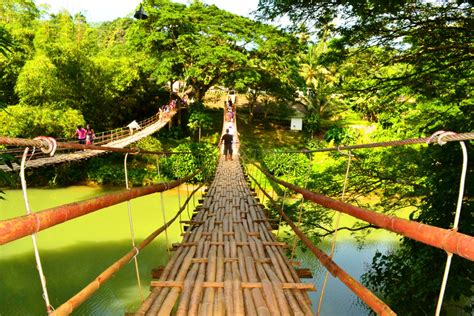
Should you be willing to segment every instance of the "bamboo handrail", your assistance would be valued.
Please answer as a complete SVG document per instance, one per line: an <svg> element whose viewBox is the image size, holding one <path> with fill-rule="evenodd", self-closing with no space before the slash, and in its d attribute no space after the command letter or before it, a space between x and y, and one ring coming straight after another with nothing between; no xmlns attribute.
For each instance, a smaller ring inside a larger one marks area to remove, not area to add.
<svg viewBox="0 0 474 316"><path fill-rule="evenodd" d="M70 314L81 304L85 301L97 291L103 283L109 279L124 266L131 261L134 256L138 255L139 251L146 247L149 244L160 234L174 222L185 209L191 198L203 185L202 183L198 188L196 188L186 200L175 216L169 221L149 235L145 240L136 247L131 249L130 251L106 269L74 296L54 310L50 315L60 316Z"/></svg>
<svg viewBox="0 0 474 316"><path fill-rule="evenodd" d="M63 205L34 213L6 220L0 221L0 245L4 244L40 231L101 209L142 196L171 189L193 178L201 170L198 170L190 176L166 183L161 183L156 185L130 189L86 200Z"/></svg>
<svg viewBox="0 0 474 316"><path fill-rule="evenodd" d="M263 193L272 203L274 207L293 230L295 233L307 247L330 272L334 277L338 278L355 294L374 311L379 315L396 315L394 311L373 293L342 269L328 256L321 250L315 246L313 244L309 238L302 232L299 229L293 222L271 197L251 175L248 176L254 180L254 181Z"/></svg>
<svg viewBox="0 0 474 316"><path fill-rule="evenodd" d="M394 232L423 243L463 257L474 262L474 237L460 233L456 231L442 228L383 214L378 213L335 200L331 198L296 186L275 177L258 165L254 164L261 172L274 181L290 189L303 195L305 199L310 200L321 205L344 213L363 220L384 229Z"/></svg>

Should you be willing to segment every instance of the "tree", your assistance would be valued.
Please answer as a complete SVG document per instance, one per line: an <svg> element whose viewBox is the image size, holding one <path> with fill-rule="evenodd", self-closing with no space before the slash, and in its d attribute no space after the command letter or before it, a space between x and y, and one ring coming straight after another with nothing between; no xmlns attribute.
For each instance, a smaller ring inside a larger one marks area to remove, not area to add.
<svg viewBox="0 0 474 316"><path fill-rule="evenodd" d="M275 74L280 70L278 78L285 78L290 72L288 66L291 62L294 51L298 44L296 38L274 28L227 12L219 9L215 6L208 6L197 0L188 6L178 4L165 0L149 1L145 9L149 15L148 19L138 24L134 31L130 33L130 42L135 44L138 50L144 51L149 57L143 61L143 66L151 75L158 85L163 86L179 80L186 82L187 89L186 93L197 101L201 101L208 89L212 86L225 81L230 86L234 86L233 82L249 73L254 74L260 72Z"/></svg>
<svg viewBox="0 0 474 316"><path fill-rule="evenodd" d="M0 25L0 54L2 54L5 58L7 55L7 53L10 53L13 44L12 41L10 34L6 31L4 27Z"/></svg>
<svg viewBox="0 0 474 316"><path fill-rule="evenodd" d="M320 37L328 27L332 35L328 53L321 57L319 63L324 66L336 65L341 76L340 92L351 99L352 108L379 124L381 128L375 136L379 139L407 138L430 134L437 130L472 131L474 119L472 108L473 97L468 82L472 75L472 6L472 1L387 1L375 0L363 1L343 0L293 1L260 0L260 13L267 17L274 17L287 13L298 25L303 21L314 21ZM358 195L383 189L385 211L393 212L401 206L411 204L418 208L410 215L413 220L449 229L453 222L460 165L459 144L450 144L441 148L433 146L428 149L418 149L409 155L401 154L395 149L359 155L357 161L362 163L353 165L361 171L355 180L359 187L351 189ZM387 255L378 254L373 260L372 266L363 278L365 284L377 292L396 312L406 315L432 314L435 307L444 266L444 253L403 237L400 248ZM472 285L474 266L465 259L454 257L443 308L456 306L472 314ZM472 213L472 184L467 183L459 231L472 236L474 232ZM338 16L342 22L333 23ZM472 176L472 166L468 172Z"/></svg>
<svg viewBox="0 0 474 316"><path fill-rule="evenodd" d="M204 112L200 111L193 111L190 116L189 118L188 127L193 131L199 130L198 131L198 141L202 140L201 139L201 130L207 128L209 128L212 124L212 119L209 115Z"/></svg>

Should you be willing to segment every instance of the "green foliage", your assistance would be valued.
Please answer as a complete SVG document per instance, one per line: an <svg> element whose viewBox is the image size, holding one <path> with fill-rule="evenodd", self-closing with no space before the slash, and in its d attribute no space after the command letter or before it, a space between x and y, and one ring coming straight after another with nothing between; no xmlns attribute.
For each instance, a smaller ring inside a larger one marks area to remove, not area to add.
<svg viewBox="0 0 474 316"><path fill-rule="evenodd" d="M190 116L189 118L188 127L193 131L199 131L199 135L198 140L202 139L201 138L201 130L204 129L210 128L212 125L212 119L210 115L204 112L198 111L192 111Z"/></svg>
<svg viewBox="0 0 474 316"><path fill-rule="evenodd" d="M309 114L311 115L307 115L304 119L304 130L310 134L311 135L315 134L314 133L319 131L321 127L321 119L319 115L317 114Z"/></svg>
<svg viewBox="0 0 474 316"><path fill-rule="evenodd" d="M11 48L13 44L12 41L10 34L6 31L4 27L0 25L0 54L4 55L5 57L11 52Z"/></svg>
<svg viewBox="0 0 474 316"><path fill-rule="evenodd" d="M0 135L14 137L33 138L39 135L57 137L70 137L74 136L76 126L84 124L84 119L79 111L66 107L57 108L54 106L39 106L33 107L25 105L8 106L5 111L0 111L0 121L2 121L0 128Z"/></svg>
<svg viewBox="0 0 474 316"><path fill-rule="evenodd" d="M186 94L193 96L195 100L200 101L211 86L223 83L227 86L258 86L262 89L274 91L289 81L295 73L294 60L294 51L298 44L295 37L277 29L219 9L213 5L208 6L197 0L187 6L166 0L149 1L145 8L150 18L135 25L129 34L129 41L136 49L146 54L148 58L143 58L141 65L159 85L164 85L171 81L181 80L186 82ZM280 83L263 87L261 77Z"/></svg>
<svg viewBox="0 0 474 316"><path fill-rule="evenodd" d="M351 130L352 129L335 126L333 126L325 133L324 138L327 142L333 141L336 145L344 144L347 145L350 143L356 138L353 131Z"/></svg>
<svg viewBox="0 0 474 316"><path fill-rule="evenodd" d="M290 182L297 184L304 184L305 180L307 180L311 169L311 163L309 159L305 154L297 153L283 153L275 152L273 153L266 153L263 157L263 161L264 167L274 175L278 177L280 176L284 176L289 179Z"/></svg>
<svg viewBox="0 0 474 316"><path fill-rule="evenodd" d="M183 143L173 149L173 152L183 152L183 154L174 154L162 159L160 162L160 168L162 173L169 178L174 179L185 177L190 175L201 168L202 170L195 178L195 180L200 182L209 180L209 179L214 173L217 166L217 148L212 144L205 142L201 142L199 143Z"/></svg>

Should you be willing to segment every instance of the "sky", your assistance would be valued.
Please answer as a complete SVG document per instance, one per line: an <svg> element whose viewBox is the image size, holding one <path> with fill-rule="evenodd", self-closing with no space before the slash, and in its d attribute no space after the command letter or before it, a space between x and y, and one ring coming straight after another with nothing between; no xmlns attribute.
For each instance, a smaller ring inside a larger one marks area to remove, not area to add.
<svg viewBox="0 0 474 316"><path fill-rule="evenodd" d="M128 15L132 15L141 2L140 0L34 0L37 5L44 4L48 4L50 7L49 13L56 13L61 10L65 9L72 14L80 12L85 15L88 22L99 22L110 21L120 17L124 17ZM222 9L238 15L247 16L257 8L258 0L203 0L204 3L213 4ZM187 3L190 1L188 0L174 0L174 2Z"/></svg>

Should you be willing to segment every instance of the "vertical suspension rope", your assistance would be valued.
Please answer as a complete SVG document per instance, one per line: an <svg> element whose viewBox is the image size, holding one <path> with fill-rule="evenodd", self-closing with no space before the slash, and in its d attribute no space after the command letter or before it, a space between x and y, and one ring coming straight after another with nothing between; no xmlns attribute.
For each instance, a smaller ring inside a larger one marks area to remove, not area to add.
<svg viewBox="0 0 474 316"><path fill-rule="evenodd" d="M165 213L164 200L163 196L163 192L162 191L160 192L161 206L163 219L163 223L167 223ZM168 256L168 260L169 260L171 256L169 247L169 243L168 232L167 233L168 227L165 228L166 247ZM159 156L157 166L158 177L161 181L161 175L159 165L159 158L162 156Z"/></svg>
<svg viewBox="0 0 474 316"><path fill-rule="evenodd" d="M263 174L264 173L260 172L259 182L257 182L261 185L262 184L262 180ZM263 197L263 193L261 189L260 190L260 194L261 192ZM257 197L259 197L259 194L257 194Z"/></svg>
<svg viewBox="0 0 474 316"><path fill-rule="evenodd" d="M285 187L284 193L282 201L281 206L282 211L284 212L284 205L286 204L284 204L286 197L286 193L287 195L288 188ZM280 213L278 228L277 234L276 236L278 237L280 232L281 224L283 219L281 214Z"/></svg>
<svg viewBox="0 0 474 316"><path fill-rule="evenodd" d="M129 225L131 235L131 239L133 248L137 250L137 251L136 255L132 258L134 258L134 262L137 281L137 283L139 290L141 300L143 303L144 299L143 290L142 291L141 281L138 264L138 260L137 256L138 254L138 250L136 247L135 241L135 237L133 221L131 209L131 202L129 199L127 202L128 211ZM124 159L124 168L125 180L126 190L130 190L129 185L128 178L128 174L127 163L128 153L126 153Z"/></svg>
<svg viewBox="0 0 474 316"><path fill-rule="evenodd" d="M189 210L189 203L187 203L186 206L187 215L189 220L191 219L191 218ZM189 184L187 181L186 183L187 199L189 199Z"/></svg>
<svg viewBox="0 0 474 316"><path fill-rule="evenodd" d="M459 191L456 209L454 222L452 230L457 232L458 227L464 192L465 180L467 171L468 157L467 151L464 141L459 141L462 150L463 160L462 169L459 187ZM435 315L439 316L440 314L449 273L453 254L451 252L447 252L447 258L441 287L439 296ZM438 138L439 145L444 145L441 141L443 135ZM447 133L443 134L445 135L449 134Z"/></svg>
<svg viewBox="0 0 474 316"><path fill-rule="evenodd" d="M42 288L43 294L42 295L46 305L47 313L50 314L54 309L50 303L46 283L46 279L44 274L38 249L36 237L36 233L31 234L34 250L35 258ZM27 187L25 175L26 158L29 151L29 147L26 147L23 154L21 162L20 171L20 175L21 183L25 205L27 216L31 213L28 200L27 193ZM39 224L37 221L37 226Z"/></svg>
<svg viewBox="0 0 474 316"><path fill-rule="evenodd" d="M297 228L300 228L302 217L302 213L304 202L305 200L303 195L302 197L301 204L300 204L298 217ZM308 168L308 172L306 174L304 186L305 190L309 181L309 176L311 172L311 159L309 158ZM296 233L293 240L293 243L291 255L291 261L293 261L295 253L297 242L296 237ZM294 176L296 172L296 169L294 169Z"/></svg>
<svg viewBox="0 0 474 316"><path fill-rule="evenodd" d="M179 205L178 210L182 209L181 208L181 204L180 191L180 186L177 187L178 193L178 203ZM180 223L179 225L181 234L183 234L183 226L182 228L183 224L180 222L182 222L182 218L181 213L180 211L179 218Z"/></svg>
<svg viewBox="0 0 474 316"><path fill-rule="evenodd" d="M345 192L347 187L349 172L350 168L351 160L353 156L350 151L346 154L339 150L340 153L348 156L348 160L346 170L341 197L341 201L344 201ZM339 226L341 214L339 211L336 216L336 223L329 256L332 260L334 254ZM318 305L318 309L316 315L319 316L325 291L326 286L329 274L329 270L326 270L325 276L322 287Z"/></svg>

